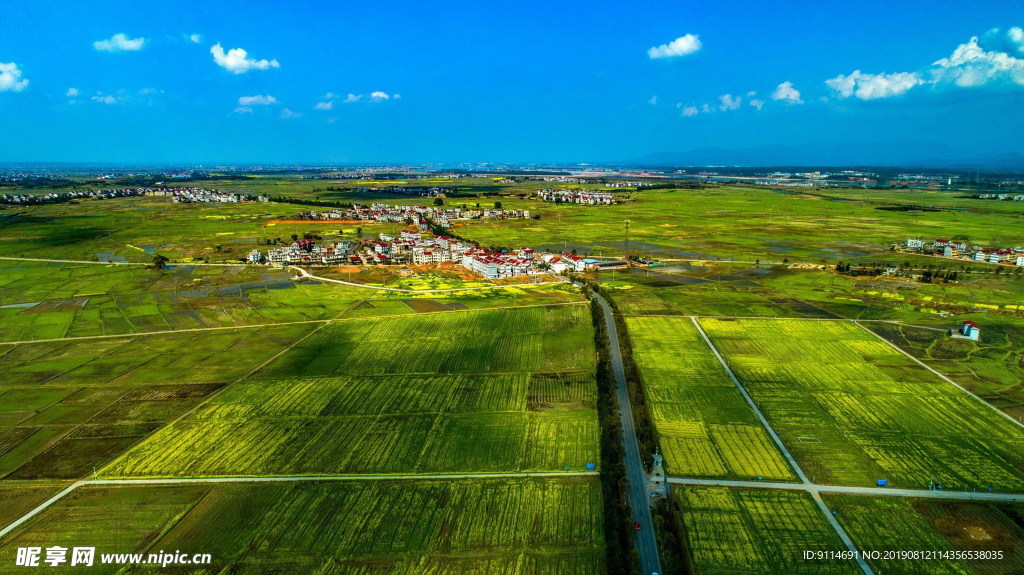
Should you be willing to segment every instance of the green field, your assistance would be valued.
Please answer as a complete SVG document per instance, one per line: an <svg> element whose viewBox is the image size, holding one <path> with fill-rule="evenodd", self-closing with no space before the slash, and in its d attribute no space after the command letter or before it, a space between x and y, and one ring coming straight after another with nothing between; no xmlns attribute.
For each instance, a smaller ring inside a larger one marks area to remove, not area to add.
<svg viewBox="0 0 1024 575"><path fill-rule="evenodd" d="M676 487L674 493L686 531L687 542L695 573L708 575L733 573L774 574L857 574L861 572L854 560L804 560L803 551L839 551L847 549L809 495L799 492L768 490L749 490L714 487Z"/></svg>
<svg viewBox="0 0 1024 575"><path fill-rule="evenodd" d="M636 361L643 379L645 393L664 456L667 474L688 477L719 477L747 479L797 480L795 475L736 387L688 318L667 318L629 317L627 323Z"/></svg>
<svg viewBox="0 0 1024 575"><path fill-rule="evenodd" d="M310 325L289 325L276 327L98 339L0 346L0 474L7 479L77 478L106 463L172 419L198 405L210 394L241 377L311 330Z"/></svg>
<svg viewBox="0 0 1024 575"><path fill-rule="evenodd" d="M835 510L837 519L862 551L953 551L1002 552L1002 559L921 558L875 559L868 562L879 573L933 574L946 575L989 574L1009 575L1024 571L1024 505L1008 503L1002 504L940 501L920 499L829 494L824 497L831 509Z"/></svg>
<svg viewBox="0 0 1024 575"><path fill-rule="evenodd" d="M930 481L950 489L1024 490L1024 430L910 360L862 328L850 322L765 319L728 320L704 318L699 321L809 477L819 483L866 485L884 477L892 486L926 488Z"/></svg>
<svg viewBox="0 0 1024 575"><path fill-rule="evenodd" d="M188 417L170 425L100 472L102 476L258 475L366 473L411 473L578 469L597 460L598 437L592 327L586 306L557 306L545 308L460 312L337 322L325 326L245 382L237 384Z"/></svg>
<svg viewBox="0 0 1024 575"><path fill-rule="evenodd" d="M1008 318L980 317L976 320L982 322L984 334L980 341L949 338L941 326L926 327L880 323L865 324L870 329L1002 410L1017 418L1024 416L1024 321Z"/></svg>
<svg viewBox="0 0 1024 575"><path fill-rule="evenodd" d="M255 573L312 573L491 574L586 575L602 573L603 553L600 490L595 478L430 481L368 481L231 484L197 484L166 486L91 486L78 489L2 541L0 555L7 566L14 564L15 548L31 546L96 546L97 564L104 553L157 553L161 550L211 554L210 572ZM96 566L90 572L115 573L122 567ZM171 571L182 572L182 567L167 567Z"/></svg>

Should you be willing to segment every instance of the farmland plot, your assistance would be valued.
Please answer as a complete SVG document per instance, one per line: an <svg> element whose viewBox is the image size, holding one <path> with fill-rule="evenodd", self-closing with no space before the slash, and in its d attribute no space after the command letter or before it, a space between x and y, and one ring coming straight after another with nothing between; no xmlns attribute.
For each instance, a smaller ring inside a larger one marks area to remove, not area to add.
<svg viewBox="0 0 1024 575"><path fill-rule="evenodd" d="M688 318L628 317L627 324L634 349L634 357L640 370L661 447L664 452L667 474L694 477L764 478L795 481L795 475L754 414Z"/></svg>
<svg viewBox="0 0 1024 575"><path fill-rule="evenodd" d="M145 553L176 549L189 553L209 553L213 559L209 572L460 573L601 574L602 568L601 492L596 478L502 480L301 482L245 485L129 486L81 488L35 518L0 545L0 555L13 557L17 546L94 545L100 553Z"/></svg>
<svg viewBox="0 0 1024 575"><path fill-rule="evenodd" d="M131 334L159 331L331 319L356 302L372 295L372 291L334 284L329 286L294 281L290 272L243 266L194 266L179 264L158 271L139 266L130 266L0 261L0 332L0 340L16 341L102 335Z"/></svg>
<svg viewBox="0 0 1024 575"><path fill-rule="evenodd" d="M557 470L582 467L597 460L598 438L591 330L584 308L563 307L447 313L382 319L342 321L325 327L249 379L233 386L196 412L164 429L100 472L103 476L145 477L228 475L415 473ZM540 332L555 322L556 332L579 343L572 353L544 357ZM553 366L562 371L530 372L534 369ZM516 340L515 345L494 345L503 340Z"/></svg>
<svg viewBox="0 0 1024 575"><path fill-rule="evenodd" d="M805 493L776 490L746 490L715 487L676 487L674 492L681 509L681 516L686 529L687 542L696 573L705 574L731 573L844 574L854 575L861 572L854 560L803 560L803 551L839 551L846 548L809 495Z"/></svg>
<svg viewBox="0 0 1024 575"><path fill-rule="evenodd" d="M930 482L952 489L1023 490L1024 482L1024 432L1004 417L932 374L859 327L847 322L816 322L770 319L730 320L702 319L700 323L811 478L822 483L871 484L881 477L900 487L926 488Z"/></svg>
<svg viewBox="0 0 1024 575"><path fill-rule="evenodd" d="M245 374L307 332L310 326L296 325L272 329L252 329L31 344L12 346L0 359L0 475L6 479L80 478L94 468L104 465L166 423L195 406L212 393Z"/></svg>
<svg viewBox="0 0 1024 575"><path fill-rule="evenodd" d="M985 503L829 494L824 497L830 508L837 511L836 517L858 547L865 551L910 550L985 552L1001 552L1002 558L975 559L955 558L942 559L908 558L877 559L868 561L879 572L951 575L1020 573L1024 566L1024 505L1004 503Z"/></svg>

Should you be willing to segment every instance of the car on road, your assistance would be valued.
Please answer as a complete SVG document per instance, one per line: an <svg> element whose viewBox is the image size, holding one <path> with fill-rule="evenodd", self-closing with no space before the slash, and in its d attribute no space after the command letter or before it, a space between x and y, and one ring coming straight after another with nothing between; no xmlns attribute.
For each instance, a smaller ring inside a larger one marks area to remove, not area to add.
<svg viewBox="0 0 1024 575"><path fill-rule="evenodd" d="M634 526L635 530L639 531L641 529L641 525L639 521L635 521L634 524Z"/></svg>

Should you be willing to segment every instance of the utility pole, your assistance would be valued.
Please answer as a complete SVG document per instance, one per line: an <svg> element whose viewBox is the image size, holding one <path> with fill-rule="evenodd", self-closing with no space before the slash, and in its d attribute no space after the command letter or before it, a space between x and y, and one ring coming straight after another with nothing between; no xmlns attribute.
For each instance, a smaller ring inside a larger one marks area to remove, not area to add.
<svg viewBox="0 0 1024 575"><path fill-rule="evenodd" d="M631 221L627 218L624 222L625 228L624 244L625 254L625 258L627 262L627 266L628 268L629 256L629 230Z"/></svg>

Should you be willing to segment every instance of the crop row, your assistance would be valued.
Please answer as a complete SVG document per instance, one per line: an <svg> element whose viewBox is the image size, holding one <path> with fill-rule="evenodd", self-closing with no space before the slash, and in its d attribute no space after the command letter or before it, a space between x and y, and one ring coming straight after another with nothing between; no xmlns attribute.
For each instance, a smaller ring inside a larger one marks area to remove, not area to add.
<svg viewBox="0 0 1024 575"><path fill-rule="evenodd" d="M0 545L0 553L13 557L16 547L84 544L95 545L99 553L156 553L159 549L211 553L214 572L246 572L251 571L439 574L444 573L518 573L595 575L601 572L601 491L595 478L580 479L510 480L306 482L238 485L138 486L87 487L79 489L38 516Z"/></svg>
<svg viewBox="0 0 1024 575"><path fill-rule="evenodd" d="M903 356L862 328L849 322L816 322L772 319L727 320L701 319L701 324L792 452L816 481L850 484L869 484L883 478L898 486L924 488L930 483L960 489L1024 490L1024 432L1002 416Z"/></svg>
<svg viewBox="0 0 1024 575"><path fill-rule="evenodd" d="M627 322L638 366L669 474L697 477L765 478L787 480L796 479L794 474L740 393L688 318L630 317Z"/></svg>

